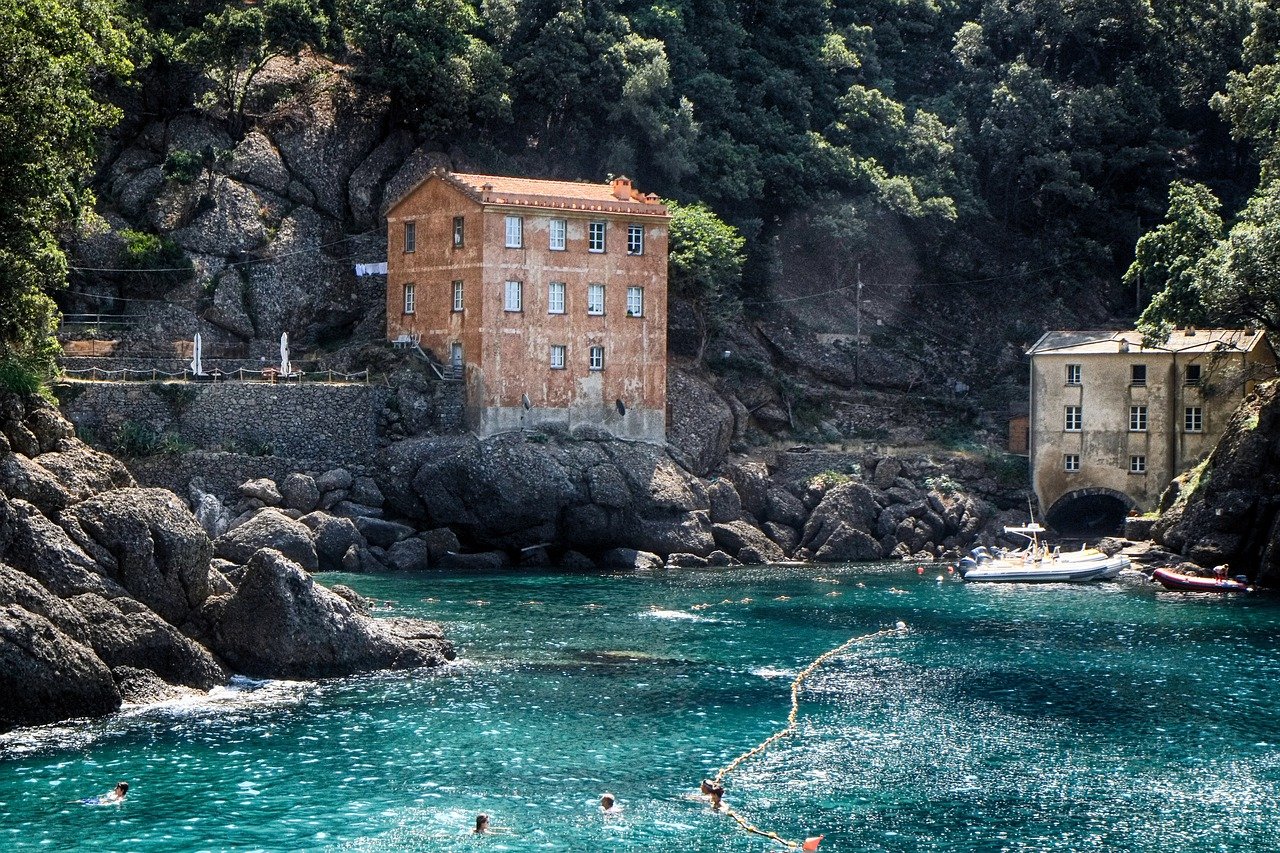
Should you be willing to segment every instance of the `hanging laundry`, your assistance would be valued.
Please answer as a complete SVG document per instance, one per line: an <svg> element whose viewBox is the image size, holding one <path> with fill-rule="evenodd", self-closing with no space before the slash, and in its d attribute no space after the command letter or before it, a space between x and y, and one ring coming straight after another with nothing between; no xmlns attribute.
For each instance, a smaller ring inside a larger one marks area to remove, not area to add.
<svg viewBox="0 0 1280 853"><path fill-rule="evenodd" d="M363 276L378 275L387 275L387 264L386 261L378 263L355 264L355 275L359 277Z"/></svg>

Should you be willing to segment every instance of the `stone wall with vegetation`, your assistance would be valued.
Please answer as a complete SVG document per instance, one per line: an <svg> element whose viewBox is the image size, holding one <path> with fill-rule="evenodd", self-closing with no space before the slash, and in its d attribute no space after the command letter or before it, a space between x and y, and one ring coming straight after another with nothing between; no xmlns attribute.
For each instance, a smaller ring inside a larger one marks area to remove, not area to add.
<svg viewBox="0 0 1280 853"><path fill-rule="evenodd" d="M257 382L202 384L176 381L172 382L72 382L60 389L64 411L82 437L132 456L143 456L166 450L201 449L308 459L345 461L366 459L380 448L389 400L394 397L389 388L362 384L329 384L275 385Z"/></svg>

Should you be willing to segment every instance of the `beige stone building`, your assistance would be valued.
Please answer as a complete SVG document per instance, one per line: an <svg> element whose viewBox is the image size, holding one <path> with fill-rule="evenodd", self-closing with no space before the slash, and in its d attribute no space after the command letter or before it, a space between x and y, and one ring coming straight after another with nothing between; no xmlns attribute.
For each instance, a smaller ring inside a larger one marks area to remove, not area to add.
<svg viewBox="0 0 1280 853"><path fill-rule="evenodd" d="M433 171L388 209L387 332L392 343L415 343L431 351L466 382L467 423L480 435L553 424L568 428L591 423L619 437L655 442L665 441L668 213L656 196L637 193L627 178L596 184Z"/></svg>
<svg viewBox="0 0 1280 853"><path fill-rule="evenodd" d="M1250 330L1175 330L1162 346L1144 347L1141 334L1131 331L1050 331L1031 347L1030 426L1030 459L1033 489L1047 520L1055 526L1111 526L1130 510L1146 511L1154 507L1163 490L1175 476L1193 466L1213 448L1232 412L1258 381L1276 375L1276 355L1261 332Z"/></svg>

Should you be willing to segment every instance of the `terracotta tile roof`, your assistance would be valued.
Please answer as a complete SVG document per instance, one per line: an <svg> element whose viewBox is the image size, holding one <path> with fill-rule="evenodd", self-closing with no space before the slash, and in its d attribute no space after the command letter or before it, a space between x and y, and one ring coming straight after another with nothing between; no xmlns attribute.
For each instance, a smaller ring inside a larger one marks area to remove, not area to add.
<svg viewBox="0 0 1280 853"><path fill-rule="evenodd" d="M1130 330L1119 331L1109 330L1092 331L1084 330L1048 331L1028 350L1028 354L1112 354L1122 352L1130 353L1193 352L1205 353L1223 351L1247 352L1266 342L1262 331L1233 329L1189 329L1176 329L1162 345L1148 348L1142 346L1142 333Z"/></svg>
<svg viewBox="0 0 1280 853"><path fill-rule="evenodd" d="M626 213L634 215L667 216L667 209L658 202L656 196L645 196L631 188L627 201L615 196L613 184L546 180L504 176L445 172L438 174L483 203L506 205L520 205Z"/></svg>

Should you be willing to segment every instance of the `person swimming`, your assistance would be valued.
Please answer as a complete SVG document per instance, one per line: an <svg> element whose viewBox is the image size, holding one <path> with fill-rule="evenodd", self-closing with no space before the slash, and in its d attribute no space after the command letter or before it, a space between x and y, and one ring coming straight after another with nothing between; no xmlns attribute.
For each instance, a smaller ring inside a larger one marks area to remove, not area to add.
<svg viewBox="0 0 1280 853"><path fill-rule="evenodd" d="M606 792L601 795L600 802L601 811L607 814L617 813L620 809L613 794Z"/></svg>
<svg viewBox="0 0 1280 853"><path fill-rule="evenodd" d="M90 805L102 805L117 804L123 802L126 798L129 787L128 783L124 781L119 781L113 790L105 794L86 798L79 801L80 803Z"/></svg>
<svg viewBox="0 0 1280 853"><path fill-rule="evenodd" d="M479 814L476 818L473 834L486 834L489 830L490 818L485 814Z"/></svg>

